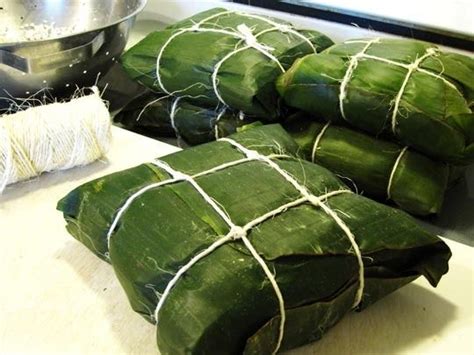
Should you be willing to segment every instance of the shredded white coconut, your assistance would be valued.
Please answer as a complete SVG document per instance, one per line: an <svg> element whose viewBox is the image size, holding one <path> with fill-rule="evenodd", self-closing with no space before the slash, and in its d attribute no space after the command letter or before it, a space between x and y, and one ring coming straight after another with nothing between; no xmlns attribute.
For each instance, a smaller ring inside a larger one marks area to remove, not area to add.
<svg viewBox="0 0 474 355"><path fill-rule="evenodd" d="M32 23L24 24L19 27L5 26L0 26L0 43L10 43L30 41L39 41L63 37L84 31L86 30L79 25L65 26L56 26L55 22L51 22L43 21L43 23L39 24Z"/></svg>

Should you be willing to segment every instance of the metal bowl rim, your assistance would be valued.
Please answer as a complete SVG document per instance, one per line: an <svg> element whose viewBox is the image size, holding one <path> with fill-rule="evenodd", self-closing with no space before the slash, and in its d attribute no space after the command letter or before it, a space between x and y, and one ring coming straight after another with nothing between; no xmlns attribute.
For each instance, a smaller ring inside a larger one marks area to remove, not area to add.
<svg viewBox="0 0 474 355"><path fill-rule="evenodd" d="M86 34L91 33L97 31L101 31L108 28L113 27L126 21L138 15L144 9L147 4L148 0L140 0L141 4L134 12L118 20L107 25L95 28L85 31L57 37L34 41L24 41L10 42L0 43L0 49L3 47L9 47L28 44L28 45L41 44L51 41L63 40L69 38Z"/></svg>

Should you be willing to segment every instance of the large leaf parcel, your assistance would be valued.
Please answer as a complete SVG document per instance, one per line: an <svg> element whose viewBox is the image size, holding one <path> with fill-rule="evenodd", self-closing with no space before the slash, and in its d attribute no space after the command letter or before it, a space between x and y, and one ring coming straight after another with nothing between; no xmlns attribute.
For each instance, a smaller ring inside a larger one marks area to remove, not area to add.
<svg viewBox="0 0 474 355"><path fill-rule="evenodd" d="M207 106L228 106L233 109L242 111L246 114L273 119L280 115L280 101L275 88L275 80L283 72L299 57L325 49L333 43L330 39L316 31L304 30L296 31L289 23L272 18L217 8L193 16L162 31L153 32L123 55L121 63L131 78L160 93L186 97L194 100L197 104Z"/></svg>
<svg viewBox="0 0 474 355"><path fill-rule="evenodd" d="M329 171L317 165L292 157L299 147L279 125L268 125L245 131L217 141L192 148L137 167L107 176L81 186L60 201L58 208L64 213L68 231L92 251L110 262L127 294L133 309L157 325L157 343L162 354L270 354L299 346L317 339L353 308L362 309L391 292L423 275L435 286L448 269L449 249L444 242L424 230L404 212L385 206L353 193Z"/></svg>
<svg viewBox="0 0 474 355"><path fill-rule="evenodd" d="M383 134L436 159L459 164L468 164L474 161L474 115L471 108L474 102L474 59L463 55L443 52L431 44L412 40L384 39L377 38L370 40L352 40L331 47L319 54L309 55L299 60L284 74L278 79L277 88L288 104L333 122L345 122L375 135Z"/></svg>

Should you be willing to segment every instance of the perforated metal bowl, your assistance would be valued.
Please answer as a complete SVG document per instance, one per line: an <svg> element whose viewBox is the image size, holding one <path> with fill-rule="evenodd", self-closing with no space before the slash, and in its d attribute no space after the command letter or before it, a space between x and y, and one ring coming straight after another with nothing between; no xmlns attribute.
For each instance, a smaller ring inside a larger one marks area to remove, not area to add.
<svg viewBox="0 0 474 355"><path fill-rule="evenodd" d="M125 47L129 33L136 16L146 4L145 0L0 0L0 98L0 109L7 107L10 97L22 98L30 97L46 87L53 96L66 96L77 87L93 86L99 74L103 76L117 59ZM64 31L53 31L38 40L38 36L32 40L19 29L29 27L29 24L53 26ZM13 37L11 31L16 31Z"/></svg>

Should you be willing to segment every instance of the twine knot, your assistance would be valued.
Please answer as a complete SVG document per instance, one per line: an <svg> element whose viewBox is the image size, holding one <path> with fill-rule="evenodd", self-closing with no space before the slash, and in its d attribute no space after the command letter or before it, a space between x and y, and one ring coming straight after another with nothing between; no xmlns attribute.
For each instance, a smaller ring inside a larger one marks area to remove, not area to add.
<svg viewBox="0 0 474 355"><path fill-rule="evenodd" d="M257 37L253 34L251 30L248 26L244 24L241 24L237 26L238 33L239 32L242 36L242 38L248 46L262 52L270 52L274 50L274 48L263 44L259 43Z"/></svg>
<svg viewBox="0 0 474 355"><path fill-rule="evenodd" d="M248 159L253 160L265 160L265 157L263 156L258 152L254 150L247 150L245 153Z"/></svg>
<svg viewBox="0 0 474 355"><path fill-rule="evenodd" d="M314 205L318 206L320 205L322 201L317 197L313 195L308 193L308 196L306 196L309 202Z"/></svg>
<svg viewBox="0 0 474 355"><path fill-rule="evenodd" d="M188 31L196 32L200 30L200 23L196 23L188 29L190 30Z"/></svg>
<svg viewBox="0 0 474 355"><path fill-rule="evenodd" d="M230 231L228 234L229 237L233 240L239 240L243 238L247 235L246 231L242 227L234 225L235 226L232 226Z"/></svg>
<svg viewBox="0 0 474 355"><path fill-rule="evenodd" d="M173 178L177 180L188 181L192 180L193 179L189 176L183 173L176 171L177 172L173 172Z"/></svg>
<svg viewBox="0 0 474 355"><path fill-rule="evenodd" d="M293 31L293 27L289 25L285 24L277 24L279 23L275 24L275 28L279 31L284 33L291 32Z"/></svg>

